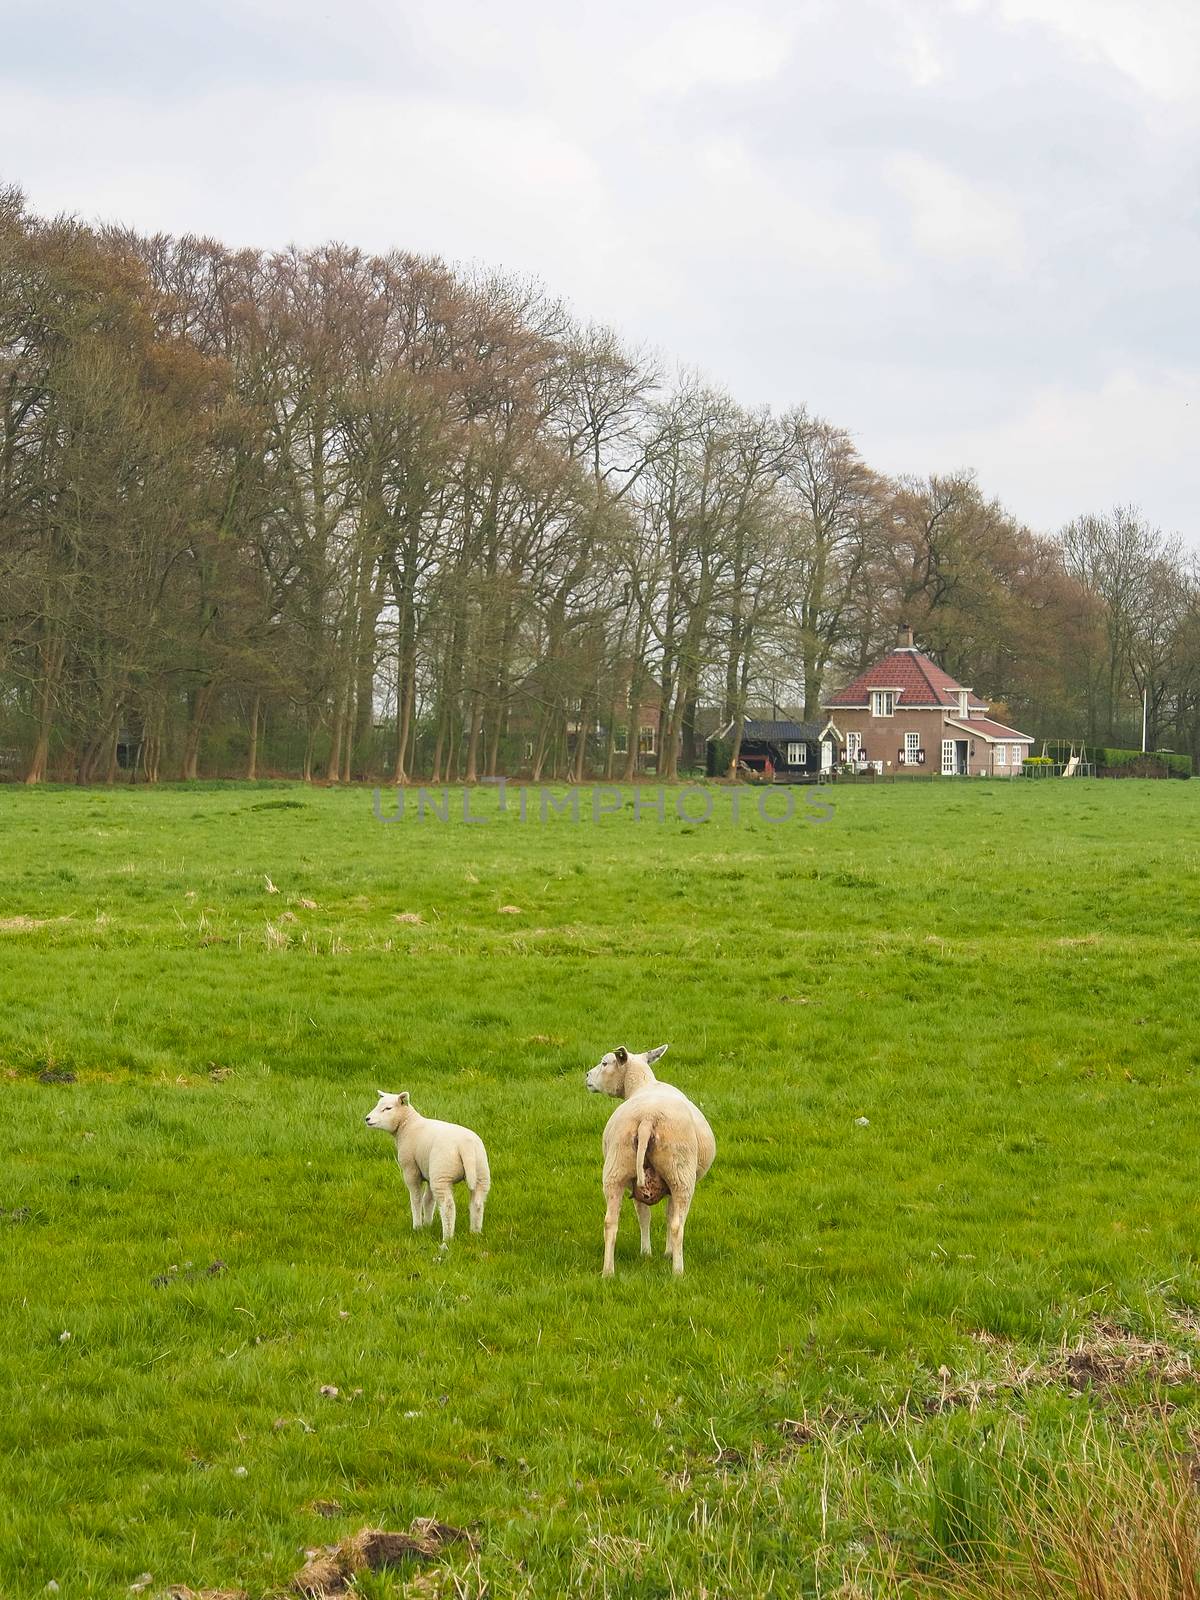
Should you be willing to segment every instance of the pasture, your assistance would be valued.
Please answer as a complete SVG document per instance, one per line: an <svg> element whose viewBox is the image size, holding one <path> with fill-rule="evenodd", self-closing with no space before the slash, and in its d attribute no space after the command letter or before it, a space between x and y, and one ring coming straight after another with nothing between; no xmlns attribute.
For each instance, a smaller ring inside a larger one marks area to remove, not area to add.
<svg viewBox="0 0 1200 1600"><path fill-rule="evenodd" d="M149 1596L176 1584L284 1594L306 1548L428 1515L475 1531L478 1549L363 1578L363 1595L740 1596L921 1592L950 1557L974 1557L1027 1484L1164 1460L1200 1426L1196 1177L1200 783L963 783L839 789L827 819L773 824L718 791L709 823L621 811L592 822L469 798L485 825L413 815L381 825L369 793L274 785L0 793L0 1285L4 1299L0 1595L122 1596L147 1573ZM609 1047L666 1044L660 1072L704 1106L719 1146L688 1220L685 1277L637 1257L634 1211L624 1208L614 1281L601 1282L600 1130L614 1103L586 1095L583 1075ZM483 1134L494 1173L484 1234L439 1250L437 1229L414 1235L390 1139L363 1126L378 1087Z"/></svg>

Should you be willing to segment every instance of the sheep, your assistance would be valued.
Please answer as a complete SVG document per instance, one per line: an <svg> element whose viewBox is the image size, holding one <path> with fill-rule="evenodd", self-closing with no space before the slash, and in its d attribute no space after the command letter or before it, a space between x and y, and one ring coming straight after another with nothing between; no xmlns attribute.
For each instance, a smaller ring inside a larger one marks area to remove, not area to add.
<svg viewBox="0 0 1200 1600"><path fill-rule="evenodd" d="M715 1137L706 1119L678 1088L657 1080L651 1067L669 1048L664 1045L643 1054L630 1053L624 1046L606 1054L586 1075L586 1089L624 1100L607 1121L603 1136L603 1189L606 1201L603 1276L614 1276L616 1236L622 1195L632 1194L639 1219L642 1257L651 1255L650 1210L664 1195L668 1197L666 1254L671 1256L675 1275L683 1272L683 1232L696 1184L707 1172L715 1159Z"/></svg>
<svg viewBox="0 0 1200 1600"><path fill-rule="evenodd" d="M490 1186L490 1171L486 1150L479 1136L465 1127L424 1117L411 1105L409 1092L390 1094L379 1090L379 1104L364 1118L368 1126L395 1134L396 1157L409 1191L414 1231L432 1223L435 1206L441 1213L443 1245L449 1243L455 1232L456 1210L453 1189L455 1184L465 1180L470 1194L469 1213L471 1234L481 1233L485 1205Z"/></svg>

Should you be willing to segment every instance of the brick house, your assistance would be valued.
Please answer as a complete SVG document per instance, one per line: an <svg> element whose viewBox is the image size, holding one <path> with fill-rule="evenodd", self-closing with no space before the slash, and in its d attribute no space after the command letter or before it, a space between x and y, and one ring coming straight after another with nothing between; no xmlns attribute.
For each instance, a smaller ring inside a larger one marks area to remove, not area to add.
<svg viewBox="0 0 1200 1600"><path fill-rule="evenodd" d="M823 703L822 765L828 767L845 762L873 766L880 772L910 768L942 775L1012 776L1020 772L1034 739L989 717L987 704L957 682L914 645L911 627L901 627L897 646Z"/></svg>

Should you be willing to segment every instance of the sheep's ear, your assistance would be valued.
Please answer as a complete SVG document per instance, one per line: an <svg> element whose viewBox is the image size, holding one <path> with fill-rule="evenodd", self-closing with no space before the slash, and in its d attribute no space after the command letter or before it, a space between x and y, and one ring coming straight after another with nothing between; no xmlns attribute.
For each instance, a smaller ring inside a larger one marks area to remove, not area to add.
<svg viewBox="0 0 1200 1600"><path fill-rule="evenodd" d="M628 1052L625 1046L620 1046L615 1050L614 1054L618 1063L624 1065L628 1059Z"/></svg>
<svg viewBox="0 0 1200 1600"><path fill-rule="evenodd" d="M399 1104L405 1106L409 1105L410 1101L410 1097L409 1092L405 1091L398 1094L397 1099Z"/></svg>
<svg viewBox="0 0 1200 1600"><path fill-rule="evenodd" d="M668 1049L670 1045L665 1044L651 1050L647 1054L647 1061L652 1064L662 1057Z"/></svg>

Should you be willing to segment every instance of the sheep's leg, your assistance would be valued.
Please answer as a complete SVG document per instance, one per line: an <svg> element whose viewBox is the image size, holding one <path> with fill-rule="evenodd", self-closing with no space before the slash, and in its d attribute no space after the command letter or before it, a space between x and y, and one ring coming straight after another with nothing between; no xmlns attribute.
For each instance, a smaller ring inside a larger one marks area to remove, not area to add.
<svg viewBox="0 0 1200 1600"><path fill-rule="evenodd" d="M442 1219L442 1244L448 1244L454 1236L456 1217L456 1208L452 1185L448 1184L438 1190L435 1197Z"/></svg>
<svg viewBox="0 0 1200 1600"><path fill-rule="evenodd" d="M683 1239L686 1220L691 1200L691 1194L685 1192L677 1196L672 1195L672 1208L668 1224L668 1245L672 1260L673 1270L676 1275L683 1274Z"/></svg>
<svg viewBox="0 0 1200 1600"><path fill-rule="evenodd" d="M637 1213L641 1235L641 1255L646 1258L652 1254L651 1235L651 1207L635 1200L635 1206Z"/></svg>
<svg viewBox="0 0 1200 1600"><path fill-rule="evenodd" d="M603 1276L610 1277L615 1274L615 1246L623 1188L619 1187L606 1193L607 1204L604 1226L604 1251Z"/></svg>
<svg viewBox="0 0 1200 1600"><path fill-rule="evenodd" d="M478 1234L482 1232L485 1205L488 1190L480 1185L471 1195L469 1209L471 1233Z"/></svg>
<svg viewBox="0 0 1200 1600"><path fill-rule="evenodd" d="M422 1226L427 1226L431 1224L434 1218L436 1210L436 1201L430 1185L426 1184L422 1197Z"/></svg>
<svg viewBox="0 0 1200 1600"><path fill-rule="evenodd" d="M663 1254L669 1257L672 1253L672 1237L673 1219L675 1212L675 1198L673 1192L668 1192L666 1199L666 1219L667 1223Z"/></svg>

